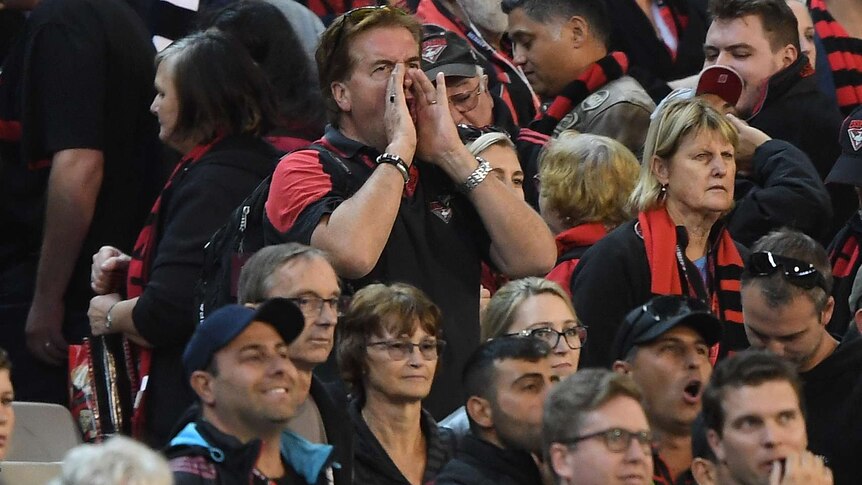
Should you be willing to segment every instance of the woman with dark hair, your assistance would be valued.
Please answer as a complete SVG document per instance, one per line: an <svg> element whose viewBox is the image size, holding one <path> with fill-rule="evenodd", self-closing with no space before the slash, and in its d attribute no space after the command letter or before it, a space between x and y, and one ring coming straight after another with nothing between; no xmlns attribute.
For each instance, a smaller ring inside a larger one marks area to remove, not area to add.
<svg viewBox="0 0 862 485"><path fill-rule="evenodd" d="M382 485L418 485L433 481L439 471L453 454L454 442L451 431L439 428L429 413L422 409L422 400L429 394L444 343L441 338L440 311L420 290L408 285L395 283L391 285L373 284L365 287L356 293L347 312L339 326L337 352L341 374L352 395L348 411L354 426L354 461L355 483Z"/></svg>
<svg viewBox="0 0 862 485"><path fill-rule="evenodd" d="M142 229L131 256L105 245L93 258L92 287L99 296L92 298L89 313L92 335L119 333L143 347L138 369L145 407L138 407L133 418L134 434L154 446L160 446L168 439L174 422L194 399L181 372L181 354L198 321L193 293L204 259L204 245L230 214L274 168L280 153L259 137L274 125L276 116L269 85L262 72L237 42L220 32L210 31L191 35L175 42L156 57L156 95L150 109L159 119L161 140L184 155L154 205L147 225Z"/></svg>
<svg viewBox="0 0 862 485"><path fill-rule="evenodd" d="M279 118L277 125L267 136L268 141L281 150L288 151L305 146L322 135L325 118L323 100L317 85L317 74L293 28L278 8L261 0L243 0L231 4L215 12L202 26L214 28L234 36L248 51L252 58L262 69L270 83L276 96Z"/></svg>

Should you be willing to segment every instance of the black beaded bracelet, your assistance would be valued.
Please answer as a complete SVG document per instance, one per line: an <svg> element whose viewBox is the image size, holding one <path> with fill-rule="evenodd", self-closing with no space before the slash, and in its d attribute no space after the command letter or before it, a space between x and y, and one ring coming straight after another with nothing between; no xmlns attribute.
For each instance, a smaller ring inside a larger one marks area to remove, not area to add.
<svg viewBox="0 0 862 485"><path fill-rule="evenodd" d="M379 166L379 164L384 163L392 165L396 167L401 174L404 179L405 185L409 180L409 168L402 158L396 155L389 153L384 153L376 158L376 162Z"/></svg>

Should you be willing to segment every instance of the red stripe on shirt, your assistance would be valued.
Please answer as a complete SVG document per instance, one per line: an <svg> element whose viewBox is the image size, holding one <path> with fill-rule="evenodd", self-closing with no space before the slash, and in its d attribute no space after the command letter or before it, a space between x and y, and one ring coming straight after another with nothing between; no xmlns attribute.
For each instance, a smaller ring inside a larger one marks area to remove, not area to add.
<svg viewBox="0 0 862 485"><path fill-rule="evenodd" d="M269 195L265 205L266 213L269 220L278 231L284 233L292 227L303 210L314 202L322 198L332 190L332 183L330 175L325 173L319 159L319 153L313 150L304 150L289 154L281 159L273 174Z"/></svg>

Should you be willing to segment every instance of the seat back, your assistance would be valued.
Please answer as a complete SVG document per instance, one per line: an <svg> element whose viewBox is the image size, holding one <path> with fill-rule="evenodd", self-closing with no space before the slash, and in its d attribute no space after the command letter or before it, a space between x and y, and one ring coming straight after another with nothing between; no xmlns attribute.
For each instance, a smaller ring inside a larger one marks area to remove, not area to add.
<svg viewBox="0 0 862 485"><path fill-rule="evenodd" d="M33 485L44 485L54 478L61 474L62 463L58 462L27 462L3 461L0 465L0 484L7 485L16 485L20 484Z"/></svg>
<svg viewBox="0 0 862 485"><path fill-rule="evenodd" d="M16 420L9 451L5 459L9 461L30 462L62 462L66 452L82 442L70 411L61 405L31 402L14 402L13 406ZM6 461L1 465L5 469Z"/></svg>

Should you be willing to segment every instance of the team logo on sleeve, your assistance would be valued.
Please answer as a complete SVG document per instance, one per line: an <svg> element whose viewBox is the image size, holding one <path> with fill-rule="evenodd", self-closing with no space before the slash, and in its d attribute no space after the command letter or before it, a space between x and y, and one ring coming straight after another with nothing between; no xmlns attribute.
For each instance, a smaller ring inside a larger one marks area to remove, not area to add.
<svg viewBox="0 0 862 485"><path fill-rule="evenodd" d="M862 148L862 120L853 120L849 123L848 132L849 138L854 151L859 151L860 148Z"/></svg>

